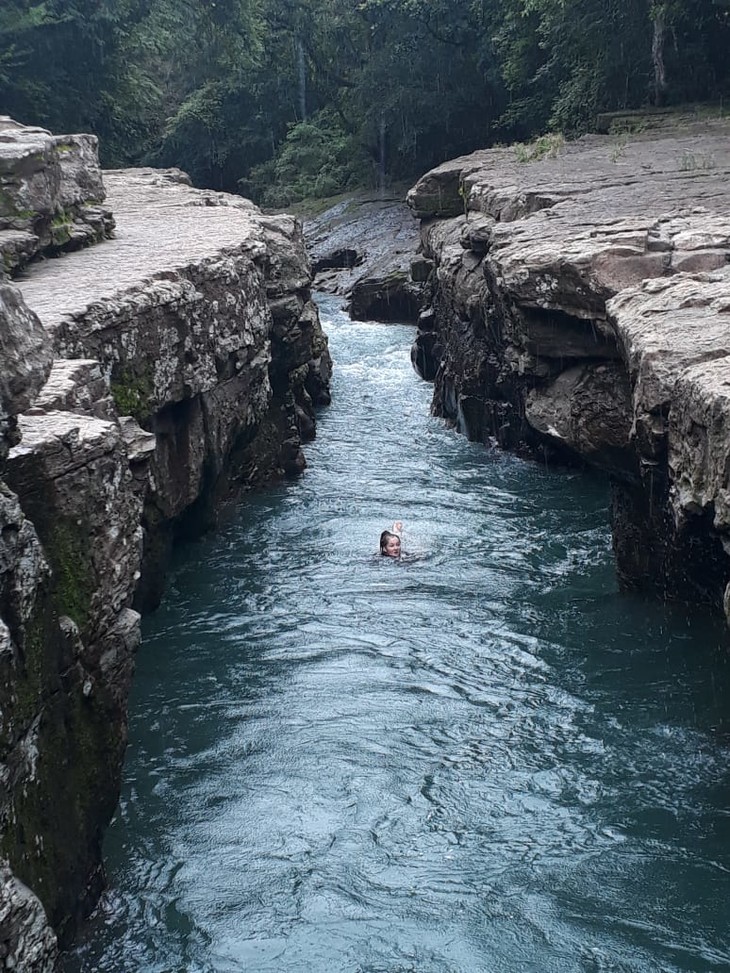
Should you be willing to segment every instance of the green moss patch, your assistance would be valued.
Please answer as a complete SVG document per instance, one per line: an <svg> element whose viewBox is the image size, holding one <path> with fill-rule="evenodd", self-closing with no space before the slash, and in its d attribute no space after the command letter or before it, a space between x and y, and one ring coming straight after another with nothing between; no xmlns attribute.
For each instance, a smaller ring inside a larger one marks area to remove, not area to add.
<svg viewBox="0 0 730 973"><path fill-rule="evenodd" d="M67 521L60 521L52 525L49 541L47 545L49 557L53 567L56 585L56 601L59 614L68 616L73 619L83 633L89 621L92 594L95 589L95 582L88 540L83 529Z"/></svg>
<svg viewBox="0 0 730 973"><path fill-rule="evenodd" d="M151 402L153 389L153 381L149 371L139 376L130 369L124 368L117 373L113 372L111 382L111 390L117 412L121 416L129 415L141 423L151 415L153 411Z"/></svg>

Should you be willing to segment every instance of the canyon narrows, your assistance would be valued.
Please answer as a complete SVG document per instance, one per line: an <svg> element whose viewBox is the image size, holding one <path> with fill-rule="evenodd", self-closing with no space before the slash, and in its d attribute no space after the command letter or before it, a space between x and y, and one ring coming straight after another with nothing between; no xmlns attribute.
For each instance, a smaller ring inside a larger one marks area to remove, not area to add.
<svg viewBox="0 0 730 973"><path fill-rule="evenodd" d="M16 969L51 970L55 961L55 940L42 915L65 940L102 888L101 840L117 801L127 730L127 702L142 610L159 602L168 554L176 538L209 526L218 501L245 486L302 470L301 442L315 434L314 406L329 401L330 355L310 293L310 267L297 220L265 215L243 198L194 190L179 171L131 170L101 174L93 136L57 136L4 119L0 125L0 247L5 269L23 277L0 287L3 364L2 399L2 514L0 755L2 855L6 862L0 902L3 960ZM32 264L31 257L66 255Z"/></svg>

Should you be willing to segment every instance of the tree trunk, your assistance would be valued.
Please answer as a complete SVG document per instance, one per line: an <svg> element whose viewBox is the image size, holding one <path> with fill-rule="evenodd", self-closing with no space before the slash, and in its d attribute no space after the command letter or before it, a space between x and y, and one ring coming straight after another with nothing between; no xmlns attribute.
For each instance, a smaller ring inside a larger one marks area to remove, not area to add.
<svg viewBox="0 0 730 973"><path fill-rule="evenodd" d="M306 121L307 117L307 99L306 76L306 64L304 46L300 38L297 38L297 48L299 91L299 102L301 121Z"/></svg>
<svg viewBox="0 0 730 973"><path fill-rule="evenodd" d="M657 108L664 104L667 86L664 58L664 49L666 33L666 11L663 4L656 4L652 9L653 30L652 49L652 57L654 72L654 103Z"/></svg>

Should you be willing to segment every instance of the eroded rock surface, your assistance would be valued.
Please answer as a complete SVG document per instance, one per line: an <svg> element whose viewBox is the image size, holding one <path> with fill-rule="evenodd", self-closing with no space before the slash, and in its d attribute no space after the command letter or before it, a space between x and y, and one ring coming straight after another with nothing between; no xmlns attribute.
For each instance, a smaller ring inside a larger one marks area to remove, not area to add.
<svg viewBox="0 0 730 973"><path fill-rule="evenodd" d="M0 792L0 947L19 969L47 971L53 964L55 938L42 914L64 940L93 905L102 886L101 839L116 804L126 739L127 702L139 632L139 608L153 606L160 597L169 548L180 533L199 532L212 522L217 501L240 488L303 469L302 441L314 434L314 407L329 401L330 358L309 289L311 273L298 221L286 216L268 217L245 199L193 190L179 171L135 170L105 174L105 188L80 176L94 170L83 154L96 148L85 136L60 137L11 127L13 146L25 145L15 183L18 199L38 207L36 220L29 218L41 249L43 218L53 211L55 190L70 207L75 184L81 209L103 191L117 221L116 237L59 258L29 264L17 284L0 287L0 475ZM54 167L60 140L79 149L75 179Z"/></svg>
<svg viewBox="0 0 730 973"><path fill-rule="evenodd" d="M98 141L92 135L74 135L56 136L41 128L24 126L5 116L0 117L0 271L7 274L18 270L40 253L52 254L75 249L106 238L115 227L111 212L104 204L105 191L98 159Z"/></svg>
<svg viewBox="0 0 730 973"><path fill-rule="evenodd" d="M198 529L211 521L216 501L232 487L278 473L295 473L305 465L300 442L313 432L313 406L328 402L329 356L309 290L311 272L298 222L289 216L265 216L247 199L192 189L183 173L147 169L105 173L107 200L118 222L114 240L74 255L74 261L48 261L35 267L31 278L18 283L26 303L41 317L61 358L95 359L109 384L119 415L132 415L156 440L145 507L145 562L136 604L151 607L160 597L163 566L178 529Z"/></svg>
<svg viewBox="0 0 730 973"><path fill-rule="evenodd" d="M562 459L579 458L609 471L613 481L613 526L619 573L625 584L655 587L666 595L700 599L720 607L730 575L730 525L727 520L728 473L725 428L730 309L730 127L726 121L683 119L679 127L669 118L644 135L589 136L539 160L524 163L515 147L488 150L445 164L425 176L409 193L409 204L421 220L425 255L436 263L432 307L424 316L413 356L423 373L435 378L434 408L474 438Z"/></svg>
<svg viewBox="0 0 730 973"><path fill-rule="evenodd" d="M418 228L401 196L378 198L357 194L337 204L318 216L307 221L305 228L307 243L312 255L317 289L347 296L349 312L353 318L389 321L415 321L422 307L423 259L418 260L419 239Z"/></svg>
<svg viewBox="0 0 730 973"><path fill-rule="evenodd" d="M36 896L13 876L7 867L0 865L0 962L2 969L19 973L52 973L56 968L58 953L56 938L49 926L42 906Z"/></svg>

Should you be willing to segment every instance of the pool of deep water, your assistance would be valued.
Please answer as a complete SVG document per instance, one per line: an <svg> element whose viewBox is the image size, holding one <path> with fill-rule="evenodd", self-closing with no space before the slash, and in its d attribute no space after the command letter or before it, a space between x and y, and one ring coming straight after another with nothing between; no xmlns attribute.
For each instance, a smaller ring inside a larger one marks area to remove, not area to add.
<svg viewBox="0 0 730 973"><path fill-rule="evenodd" d="M130 744L121 802L106 843L110 890L66 970L117 973L272 971L279 973L488 973L608 971L706 971L730 969L730 672L725 625L705 614L618 593L613 570L603 479L553 470L469 443L429 415L430 390L409 366L410 327L349 322L334 299L323 298L322 311L336 364L333 405L321 415L318 440L307 448L309 467L301 479L245 499L220 531L180 550L164 603L145 623L131 707ZM404 547L416 557L404 564L375 556L379 532L396 518L404 520Z"/></svg>

